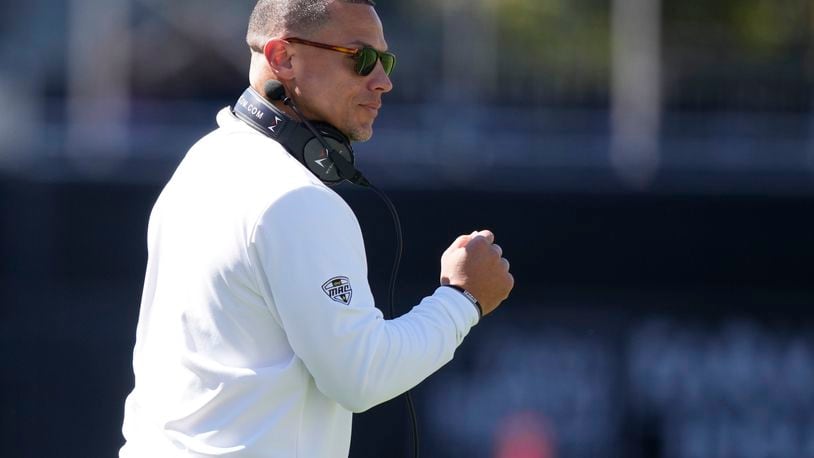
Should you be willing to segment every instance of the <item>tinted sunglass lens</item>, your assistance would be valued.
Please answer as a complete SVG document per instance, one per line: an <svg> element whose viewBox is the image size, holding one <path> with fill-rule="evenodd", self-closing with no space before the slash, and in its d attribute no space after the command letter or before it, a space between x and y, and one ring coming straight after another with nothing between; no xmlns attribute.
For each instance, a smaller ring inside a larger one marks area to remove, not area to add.
<svg viewBox="0 0 814 458"><path fill-rule="evenodd" d="M370 74L375 66L378 58L378 56L375 50L371 48L362 48L357 56L356 70L359 75L365 76Z"/></svg>
<svg viewBox="0 0 814 458"><path fill-rule="evenodd" d="M384 53L380 53L373 48L367 47L361 49L355 57L356 59L356 72L362 76L366 76L370 74L375 67L378 60L381 60L384 70L387 75L390 75L395 65L395 55L388 52Z"/></svg>
<svg viewBox="0 0 814 458"><path fill-rule="evenodd" d="M387 75L390 75L393 70L395 66L395 55L391 53L384 53L379 56L381 60L384 70Z"/></svg>

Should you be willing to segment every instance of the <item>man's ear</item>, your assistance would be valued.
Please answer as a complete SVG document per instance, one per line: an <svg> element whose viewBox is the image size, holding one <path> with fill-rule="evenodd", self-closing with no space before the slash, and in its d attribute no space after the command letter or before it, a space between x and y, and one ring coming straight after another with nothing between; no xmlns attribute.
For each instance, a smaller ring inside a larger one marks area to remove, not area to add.
<svg viewBox="0 0 814 458"><path fill-rule="evenodd" d="M263 50L266 61L278 80L285 80L294 78L293 68L291 60L292 55L288 52L291 48L285 40L279 38L275 38L266 42Z"/></svg>

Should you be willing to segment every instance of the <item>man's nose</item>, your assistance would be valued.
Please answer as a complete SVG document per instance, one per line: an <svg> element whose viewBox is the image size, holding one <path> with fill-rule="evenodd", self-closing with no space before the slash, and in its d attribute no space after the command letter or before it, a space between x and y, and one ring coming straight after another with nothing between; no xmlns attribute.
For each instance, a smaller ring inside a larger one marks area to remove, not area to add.
<svg viewBox="0 0 814 458"><path fill-rule="evenodd" d="M370 83L371 90L385 93L390 91L394 88L392 82L384 70L382 63L379 60L371 73Z"/></svg>

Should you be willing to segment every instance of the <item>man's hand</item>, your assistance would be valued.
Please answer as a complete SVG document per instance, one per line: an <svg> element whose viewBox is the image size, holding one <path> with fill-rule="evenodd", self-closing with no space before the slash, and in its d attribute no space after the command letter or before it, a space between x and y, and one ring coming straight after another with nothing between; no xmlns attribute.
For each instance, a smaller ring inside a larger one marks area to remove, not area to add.
<svg viewBox="0 0 814 458"><path fill-rule="evenodd" d="M484 316L496 309L502 301L506 299L514 285L514 280L509 270L509 263L502 255L502 250L500 246L494 243L494 235L491 231L483 230L459 236L443 254L441 260L441 285L455 285L463 288L473 295L481 305Z"/></svg>

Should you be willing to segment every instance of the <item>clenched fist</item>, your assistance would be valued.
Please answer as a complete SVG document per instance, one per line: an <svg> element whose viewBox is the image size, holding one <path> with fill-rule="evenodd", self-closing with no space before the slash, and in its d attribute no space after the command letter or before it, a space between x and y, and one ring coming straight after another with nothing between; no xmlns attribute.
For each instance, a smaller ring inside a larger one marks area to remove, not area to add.
<svg viewBox="0 0 814 458"><path fill-rule="evenodd" d="M509 271L509 263L502 255L502 250L500 246L494 243L494 235L491 231L483 230L459 236L443 254L441 258L441 276L440 280L442 285L455 285L463 288L474 296L481 305L484 316L496 309L502 301L506 299L514 285L513 275Z"/></svg>

